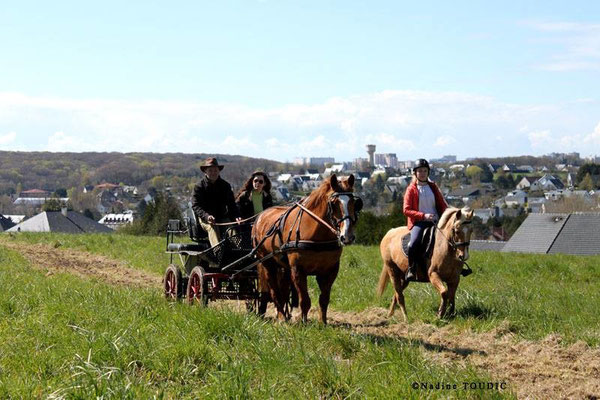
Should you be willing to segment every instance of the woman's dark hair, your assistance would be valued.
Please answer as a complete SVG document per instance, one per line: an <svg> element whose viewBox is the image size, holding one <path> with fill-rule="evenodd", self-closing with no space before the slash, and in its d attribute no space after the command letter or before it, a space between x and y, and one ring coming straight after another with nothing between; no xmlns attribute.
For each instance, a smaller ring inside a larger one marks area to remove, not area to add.
<svg viewBox="0 0 600 400"><path fill-rule="evenodd" d="M249 193L253 190L253 181L256 176L262 177L264 181L263 191L269 194L272 186L267 174L261 171L255 171L244 184L236 196L236 200L243 196L244 194Z"/></svg>

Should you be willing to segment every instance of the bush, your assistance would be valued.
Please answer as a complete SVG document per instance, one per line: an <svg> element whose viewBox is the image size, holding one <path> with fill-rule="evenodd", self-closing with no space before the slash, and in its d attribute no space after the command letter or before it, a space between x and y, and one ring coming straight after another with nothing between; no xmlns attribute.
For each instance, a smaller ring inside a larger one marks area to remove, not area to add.
<svg viewBox="0 0 600 400"><path fill-rule="evenodd" d="M141 219L135 221L131 224L120 229L120 231L127 234L142 235L161 235L166 233L167 222L171 219L175 219L182 220L182 216L178 206L174 199L163 192L158 192L155 197L154 201L147 204Z"/></svg>
<svg viewBox="0 0 600 400"><path fill-rule="evenodd" d="M378 216L367 211L361 213L355 229L355 234L356 238L355 243L365 245L372 245L379 244L387 231L393 228L406 225L406 219L402 212L400 203L395 203L389 215Z"/></svg>

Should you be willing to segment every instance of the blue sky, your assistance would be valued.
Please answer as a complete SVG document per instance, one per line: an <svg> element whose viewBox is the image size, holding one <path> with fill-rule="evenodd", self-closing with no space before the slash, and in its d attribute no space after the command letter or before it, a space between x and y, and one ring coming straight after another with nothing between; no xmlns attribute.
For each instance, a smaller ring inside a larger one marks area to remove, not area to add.
<svg viewBox="0 0 600 400"><path fill-rule="evenodd" d="M380 152L396 152L401 160L455 154L461 157L515 155L570 151L600 156L600 3L587 1L433 2L265 1L88 2L16 2L0 5L0 52L0 150L96 151L217 152L289 160L299 156L332 156L341 161L365 155L364 144L375 143Z"/></svg>

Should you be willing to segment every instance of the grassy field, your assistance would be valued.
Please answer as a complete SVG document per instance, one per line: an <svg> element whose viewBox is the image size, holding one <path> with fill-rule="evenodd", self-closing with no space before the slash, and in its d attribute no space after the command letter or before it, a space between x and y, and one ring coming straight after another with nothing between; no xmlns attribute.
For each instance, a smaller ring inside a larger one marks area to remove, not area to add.
<svg viewBox="0 0 600 400"><path fill-rule="evenodd" d="M366 398L421 398L424 393L410 388L413 382L435 382L491 381L491 376L468 368L434 366L421 356L417 345L407 340L357 334L343 328L327 327L314 323L303 326L273 323L248 314L214 308L202 309L179 303L167 303L158 291L110 286L99 282L83 280L67 274L46 275L41 271L33 268L17 252L6 250L0 244L0 315L0 398ZM473 391L455 392L459 398L512 398L510 393ZM115 236L114 240L123 247L141 245L134 241ZM430 398L447 398L447 394L440 391L425 392ZM106 238L90 237L89 250L98 249L95 243ZM72 237L81 246L80 238ZM61 238L67 246L68 238Z"/></svg>
<svg viewBox="0 0 600 400"><path fill-rule="evenodd" d="M0 241L0 374L0 398L87 398L94 397L117 398L365 398L445 398L452 396L463 398L512 398L511 393L490 391L416 391L410 387L413 382L439 382L488 381L494 378L480 371L453 365L435 365L423 358L416 343L406 339L361 334L339 327L324 327L314 322L304 326L271 323L251 315L213 308L201 310L179 303L166 303L159 291L110 286L100 282L84 280L66 274L46 275L33 267L16 252L5 249ZM450 324L460 330L486 331L505 325L520 338L539 339L551 333L560 334L567 344L580 340L598 347L600 318L597 312L600 302L597 289L600 278L600 257L580 257L557 255L532 255L474 252L470 264L476 272L462 281L458 292L456 317L440 321L434 317L440 298L429 284L411 284L406 293L409 319L441 326ZM82 250L122 260L130 266L161 275L168 262L163 238L97 235L19 234L14 240ZM340 274L333 288L331 308L340 311L359 311L374 307L388 307L391 294L390 287L382 300L373 295L382 264L376 247L351 246L344 250Z"/></svg>
<svg viewBox="0 0 600 400"><path fill-rule="evenodd" d="M439 295L430 284L412 284L405 290L407 309L410 319L437 324L451 323L457 327L479 331L487 331L507 322L511 331L527 339L540 339L552 333L560 334L568 344L580 339L593 346L600 344L600 314L596 313L600 305L600 295L597 288L600 283L600 256L541 255L487 252L472 252L470 263L474 270L474 274L461 280L457 295L456 316L450 320L438 321L435 316L439 303ZM163 251L165 244L165 238L113 235L23 234L17 239L30 243L48 243L104 255L124 261L132 267L162 275L168 263L168 257ZM381 268L381 261L378 246L350 246L344 249L340 273L333 287L331 305L334 309L348 311L360 311L373 306L388 307L392 294L390 284L381 300L374 295ZM313 295L318 288L314 279L309 278Z"/></svg>

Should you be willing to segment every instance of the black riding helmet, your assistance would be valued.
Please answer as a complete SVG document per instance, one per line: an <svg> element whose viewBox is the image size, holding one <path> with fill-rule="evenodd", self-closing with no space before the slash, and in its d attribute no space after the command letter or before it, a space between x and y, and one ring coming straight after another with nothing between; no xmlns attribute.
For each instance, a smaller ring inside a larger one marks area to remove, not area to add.
<svg viewBox="0 0 600 400"><path fill-rule="evenodd" d="M426 167L430 172L430 166L427 160L425 159L418 159L416 162L414 167L413 168L413 172L417 171L415 170L421 167Z"/></svg>

